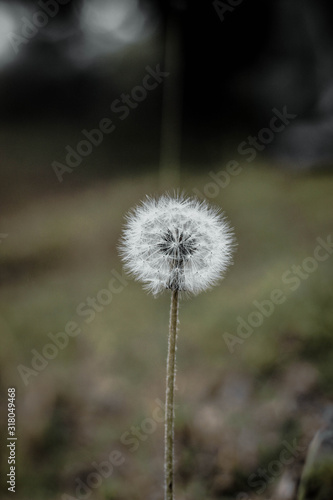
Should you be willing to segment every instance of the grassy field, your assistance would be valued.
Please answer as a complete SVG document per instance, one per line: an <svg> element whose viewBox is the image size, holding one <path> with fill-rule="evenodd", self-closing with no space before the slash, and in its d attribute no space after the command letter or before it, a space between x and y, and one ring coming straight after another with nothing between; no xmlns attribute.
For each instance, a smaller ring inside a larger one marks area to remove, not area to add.
<svg viewBox="0 0 333 500"><path fill-rule="evenodd" d="M83 183L75 189L59 189L6 204L0 220L0 232L9 234L0 244L0 316L1 336L0 365L2 435L6 435L6 388L16 386L18 410L17 433L18 439L17 500L88 498L95 500L160 500L163 477L163 431L162 414L169 305L169 294L154 299L142 290L141 285L124 276L117 249L124 214L147 194L161 194L157 173ZM177 500L256 499L279 498L284 484L296 487L309 440L322 422L322 412L333 399L333 289L333 255L321 245L332 233L332 205L333 177L327 174L299 175L263 165L256 168L243 165L245 169L210 201L224 209L235 230L238 245L233 264L221 285L208 292L181 303L177 377L176 454ZM207 174L195 174L189 169L183 173L182 185L188 194L212 181ZM279 460L281 452L293 446L298 445L287 465ZM1 478L7 477L7 451L1 447ZM257 310L266 300L267 316ZM245 324L243 338L237 331L239 324ZM321 244L320 260L313 255ZM4 478L0 488L7 491ZM281 300L272 303L272 294Z"/></svg>

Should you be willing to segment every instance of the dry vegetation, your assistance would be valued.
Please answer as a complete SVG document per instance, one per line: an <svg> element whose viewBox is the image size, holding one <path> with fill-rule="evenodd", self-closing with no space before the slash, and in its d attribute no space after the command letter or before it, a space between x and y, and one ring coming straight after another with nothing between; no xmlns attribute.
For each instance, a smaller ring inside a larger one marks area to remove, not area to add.
<svg viewBox="0 0 333 500"><path fill-rule="evenodd" d="M153 500L161 498L163 474L163 423L149 424L158 406L155 399L163 400L169 296L154 300L141 291L141 286L131 281L104 306L97 302L99 308L91 322L77 311L78 306L107 287L114 269L121 274L121 265L116 248L124 213L146 194L159 192L157 175L144 174L121 179L85 184L75 189L58 189L40 196L23 195L5 206L0 221L0 232L8 231L8 237L0 244L0 326L1 330L0 375L2 395L10 385L17 387L19 452L17 500L59 499L65 493L74 497L77 478L85 483L94 469L93 462L109 461L111 452L117 449L125 460L86 497L92 500ZM264 499L274 495L275 500L294 498L292 492L298 480L308 442L322 422L322 412L333 398L333 307L333 254L292 291L282 280L283 274L313 254L319 236L325 240L332 231L332 200L333 178L328 175L296 175L261 167L247 168L211 201L224 208L235 229L239 245L234 264L221 286L192 300L182 302L180 314L182 324L178 353L176 443L177 500ZM245 319L255 308L253 301L264 301L278 287L286 297L251 335L230 354L223 333L236 334L238 315ZM50 340L49 333L62 332L69 321L75 321L81 329L42 371L30 376L26 387L16 369L19 364L31 367L32 348L40 352ZM188 173L183 176L188 194L195 187L200 189L210 180L207 176ZM282 450L296 441L302 447L288 464L276 465ZM6 473L6 451L2 448L2 479ZM1 427L5 421L5 407L1 406ZM268 470L265 481L261 477L260 467ZM282 496L289 488L292 496Z"/></svg>

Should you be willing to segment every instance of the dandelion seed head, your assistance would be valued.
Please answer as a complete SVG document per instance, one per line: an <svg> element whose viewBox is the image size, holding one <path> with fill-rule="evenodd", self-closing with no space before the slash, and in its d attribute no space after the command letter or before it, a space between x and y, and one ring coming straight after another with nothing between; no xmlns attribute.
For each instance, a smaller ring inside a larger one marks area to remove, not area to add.
<svg viewBox="0 0 333 500"><path fill-rule="evenodd" d="M197 294L218 283L222 277L231 260L234 244L233 234L229 225L221 212L205 203L193 198L165 195L158 199L148 198L128 214L120 245L120 252L124 262L124 268L138 280L144 283L146 289L156 295L166 289L176 290L192 294Z"/></svg>

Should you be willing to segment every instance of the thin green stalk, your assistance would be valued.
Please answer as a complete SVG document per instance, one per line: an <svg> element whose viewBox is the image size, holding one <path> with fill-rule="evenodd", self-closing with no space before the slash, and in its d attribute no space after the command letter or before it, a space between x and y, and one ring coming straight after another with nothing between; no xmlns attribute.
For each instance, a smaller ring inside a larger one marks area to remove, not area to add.
<svg viewBox="0 0 333 500"><path fill-rule="evenodd" d="M166 387L165 421L165 500L174 500L174 414L174 398L176 371L176 351L177 329L178 321L179 293L177 289L172 291L171 302L168 344L167 368Z"/></svg>

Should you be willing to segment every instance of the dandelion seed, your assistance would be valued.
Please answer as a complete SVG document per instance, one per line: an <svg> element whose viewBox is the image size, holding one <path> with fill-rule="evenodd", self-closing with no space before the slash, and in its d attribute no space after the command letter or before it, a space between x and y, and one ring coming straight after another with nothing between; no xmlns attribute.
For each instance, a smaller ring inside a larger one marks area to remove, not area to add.
<svg viewBox="0 0 333 500"><path fill-rule="evenodd" d="M124 231L121 247L121 251L125 264L125 268L138 280L144 283L146 289L156 295L166 289L176 290L192 294L196 294L216 284L220 280L231 261L233 246L233 237L229 226L225 219L218 210L209 206L205 203L192 198L163 196L157 200L149 198L140 205L129 215Z"/></svg>

